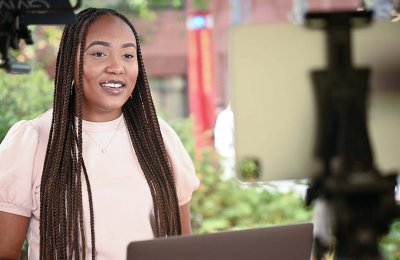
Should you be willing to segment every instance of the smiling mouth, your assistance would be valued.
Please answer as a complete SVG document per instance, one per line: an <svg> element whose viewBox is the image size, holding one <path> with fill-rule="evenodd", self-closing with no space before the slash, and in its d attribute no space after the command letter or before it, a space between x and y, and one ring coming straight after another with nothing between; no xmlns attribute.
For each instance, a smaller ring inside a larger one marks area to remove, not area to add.
<svg viewBox="0 0 400 260"><path fill-rule="evenodd" d="M125 86L125 83L120 81L107 81L99 84L103 87L112 88L120 88Z"/></svg>
<svg viewBox="0 0 400 260"><path fill-rule="evenodd" d="M100 83L100 86L107 92L113 94L119 94L123 89L126 85L124 82L120 81L108 81Z"/></svg>

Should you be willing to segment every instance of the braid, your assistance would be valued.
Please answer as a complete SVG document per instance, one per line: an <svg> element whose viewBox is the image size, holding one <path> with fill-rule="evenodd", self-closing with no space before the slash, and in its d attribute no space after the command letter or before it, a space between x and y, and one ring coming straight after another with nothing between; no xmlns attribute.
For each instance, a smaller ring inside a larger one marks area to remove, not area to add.
<svg viewBox="0 0 400 260"><path fill-rule="evenodd" d="M155 232L157 236L176 235L181 233L179 210L178 201L176 193L175 183L173 178L172 169L168 159L161 133L145 70L139 42L139 37L135 29L125 17L117 15L130 26L137 40L137 56L139 68L139 72L136 85L132 95L132 99L129 99L124 106L124 114L126 118L133 118L127 121L127 125L132 124L128 128L134 148L137 153L144 153L138 159L151 189L158 187L152 184L157 178L161 183L160 190L155 190L155 197L153 194L153 199L156 223L156 227L158 226L159 233ZM135 135L139 135L139 142L134 143ZM146 146L141 149L137 147L140 143ZM131 131L136 125L136 132ZM146 163L151 164L147 170ZM133 112L128 116L130 110ZM125 108L130 107L130 109Z"/></svg>
<svg viewBox="0 0 400 260"><path fill-rule="evenodd" d="M40 259L86 259L86 253L85 249L86 239L84 228L82 195L82 175L84 176L89 204L90 216L90 241L92 249L91 259L95 259L96 250L95 242L93 200L89 178L83 159L82 150L83 83L83 55L87 31L91 24L101 15L113 15L122 19L131 29L137 40L137 53L139 72L135 88L131 96L123 107L123 113L132 144L137 155L139 163L149 186L153 200L155 220L155 233L156 237L178 235L181 231L178 201L172 171L162 137L144 66L137 33L132 25L126 17L110 9L101 9L89 8L82 11L77 15L78 21L74 24L65 26L57 57L53 109L53 114L41 181L40 198L41 203L40 216ZM73 82L76 56L80 42L78 73L78 82Z"/></svg>

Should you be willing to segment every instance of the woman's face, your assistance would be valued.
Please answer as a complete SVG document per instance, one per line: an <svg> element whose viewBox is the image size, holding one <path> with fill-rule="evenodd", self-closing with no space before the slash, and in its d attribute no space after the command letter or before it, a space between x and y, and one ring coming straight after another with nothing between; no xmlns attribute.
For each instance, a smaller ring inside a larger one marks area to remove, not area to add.
<svg viewBox="0 0 400 260"><path fill-rule="evenodd" d="M111 15L101 15L89 28L87 34L84 50L83 75L83 119L90 121L110 121L120 116L123 104L127 101L135 86L138 74L138 67L135 36L129 26L122 20L118 17ZM78 78L79 50L75 67L75 82L78 82Z"/></svg>

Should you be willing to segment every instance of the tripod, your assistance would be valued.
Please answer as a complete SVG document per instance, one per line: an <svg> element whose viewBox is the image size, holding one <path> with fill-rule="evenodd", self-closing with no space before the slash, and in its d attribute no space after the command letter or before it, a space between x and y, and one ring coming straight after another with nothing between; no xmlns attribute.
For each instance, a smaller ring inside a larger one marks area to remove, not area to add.
<svg viewBox="0 0 400 260"><path fill-rule="evenodd" d="M311 183L307 193L306 202L309 206L315 198L322 198L326 201L333 220L329 225L336 240L335 251L336 259L382 259L378 246L378 240L383 234L387 233L391 222L396 216L400 216L399 210L395 203L396 173L383 178L375 166L372 149L368 137L366 109L369 91L369 82L370 70L366 68L353 68L351 56L351 29L367 25L371 22L372 12L358 12L312 13L306 14L306 26L313 29L324 29L327 41L327 69L313 71L311 75L314 89L317 111L317 136L315 150L315 164L313 165ZM316 237L315 250L314 254L320 260L327 249Z"/></svg>

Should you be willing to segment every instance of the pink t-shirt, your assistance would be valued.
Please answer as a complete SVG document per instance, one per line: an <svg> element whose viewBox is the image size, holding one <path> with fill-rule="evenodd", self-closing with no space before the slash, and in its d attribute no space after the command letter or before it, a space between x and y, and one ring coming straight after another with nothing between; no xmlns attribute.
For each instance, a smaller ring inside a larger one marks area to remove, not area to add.
<svg viewBox="0 0 400 260"><path fill-rule="evenodd" d="M126 250L129 242L154 238L153 229L153 204L151 194L131 143L125 123L122 116L110 122L93 122L83 121L83 156L89 177L92 191L94 211L97 259L126 259ZM40 183L52 116L52 109L33 120L17 122L10 130L0 146L0 211L31 217L27 238L30 246L29 251L29 259L39 259ZM180 206L190 201L192 193L199 186L199 181L195 174L193 163L173 129L164 120L159 120L162 135L172 167ZM87 253L91 254L90 239L89 211L87 193L83 184L83 192L84 224L87 243L86 247Z"/></svg>

